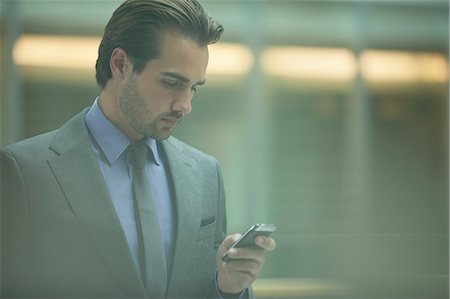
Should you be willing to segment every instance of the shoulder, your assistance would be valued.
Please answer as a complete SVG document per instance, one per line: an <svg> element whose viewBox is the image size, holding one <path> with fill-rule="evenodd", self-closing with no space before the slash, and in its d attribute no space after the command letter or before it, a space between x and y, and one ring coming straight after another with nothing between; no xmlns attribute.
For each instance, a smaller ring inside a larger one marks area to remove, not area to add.
<svg viewBox="0 0 450 299"><path fill-rule="evenodd" d="M47 160L54 156L53 152L49 151L49 145L56 132L52 131L23 140L0 149L0 168L2 189L6 189L11 190L6 185L14 186L17 190L24 188L23 182L26 177L34 177L33 181L37 181L43 174L42 172L46 167Z"/></svg>
<svg viewBox="0 0 450 299"><path fill-rule="evenodd" d="M84 111L64 124L61 128L25 139L15 143L6 146L1 149L2 155L4 154L17 157L21 156L25 156L31 159L37 159L42 158L44 154L45 156L57 154L59 149L61 148L60 143L72 146L86 139L87 133L84 122Z"/></svg>
<svg viewBox="0 0 450 299"><path fill-rule="evenodd" d="M57 130L53 131L34 136L17 142L6 146L1 149L2 154L9 155L17 156L24 155L37 158L35 155L45 150L48 150L50 144L54 138L55 134L56 134Z"/></svg>

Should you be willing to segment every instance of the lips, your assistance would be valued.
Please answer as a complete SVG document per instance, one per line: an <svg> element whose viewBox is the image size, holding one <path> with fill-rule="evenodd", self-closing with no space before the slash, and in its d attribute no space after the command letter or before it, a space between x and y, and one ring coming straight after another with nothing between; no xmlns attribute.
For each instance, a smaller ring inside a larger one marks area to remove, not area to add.
<svg viewBox="0 0 450 299"><path fill-rule="evenodd" d="M184 115L184 114L178 111L174 111L171 113L169 113L160 117L160 121L161 120L170 127L174 127L180 122Z"/></svg>
<svg viewBox="0 0 450 299"><path fill-rule="evenodd" d="M172 127L176 126L179 121L182 119L179 118L165 117L160 119L162 120L167 124Z"/></svg>

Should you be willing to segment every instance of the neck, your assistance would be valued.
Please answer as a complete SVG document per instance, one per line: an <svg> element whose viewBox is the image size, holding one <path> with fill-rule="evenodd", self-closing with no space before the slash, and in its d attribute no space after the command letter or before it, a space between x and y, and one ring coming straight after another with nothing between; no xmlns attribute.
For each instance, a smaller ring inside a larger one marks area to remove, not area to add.
<svg viewBox="0 0 450 299"><path fill-rule="evenodd" d="M100 109L107 119L112 123L120 130L133 142L138 142L146 137L136 131L129 125L126 122L119 109L119 104L118 95L112 92L111 93L111 88L106 87L101 91L98 101L98 104Z"/></svg>

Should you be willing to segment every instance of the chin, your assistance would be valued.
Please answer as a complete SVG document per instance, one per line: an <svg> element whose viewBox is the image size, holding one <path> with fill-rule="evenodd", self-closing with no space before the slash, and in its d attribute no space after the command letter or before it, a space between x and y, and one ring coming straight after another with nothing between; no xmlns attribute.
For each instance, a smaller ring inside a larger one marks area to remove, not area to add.
<svg viewBox="0 0 450 299"><path fill-rule="evenodd" d="M168 134L170 135L158 136L157 136L153 139L158 140L163 140L167 139L172 135Z"/></svg>
<svg viewBox="0 0 450 299"><path fill-rule="evenodd" d="M152 134L149 136L148 137L158 140L162 140L166 139L170 137L172 132L172 129L167 129L169 130L162 130L153 134Z"/></svg>
<svg viewBox="0 0 450 299"><path fill-rule="evenodd" d="M162 140L166 139L170 137L174 128L172 127L156 127L156 129L153 125L153 127L149 127L145 130L141 130L141 134L147 138L155 139L156 140Z"/></svg>

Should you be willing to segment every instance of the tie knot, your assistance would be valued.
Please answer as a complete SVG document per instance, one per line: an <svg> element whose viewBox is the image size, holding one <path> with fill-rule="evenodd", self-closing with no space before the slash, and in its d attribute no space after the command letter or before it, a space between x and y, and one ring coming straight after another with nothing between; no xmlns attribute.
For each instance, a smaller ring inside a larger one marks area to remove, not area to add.
<svg viewBox="0 0 450 299"><path fill-rule="evenodd" d="M146 143L140 142L142 143L134 143L130 144L129 149L132 159L133 163L133 167L141 168L141 169L145 168L145 164L146 160L147 160L149 147Z"/></svg>

